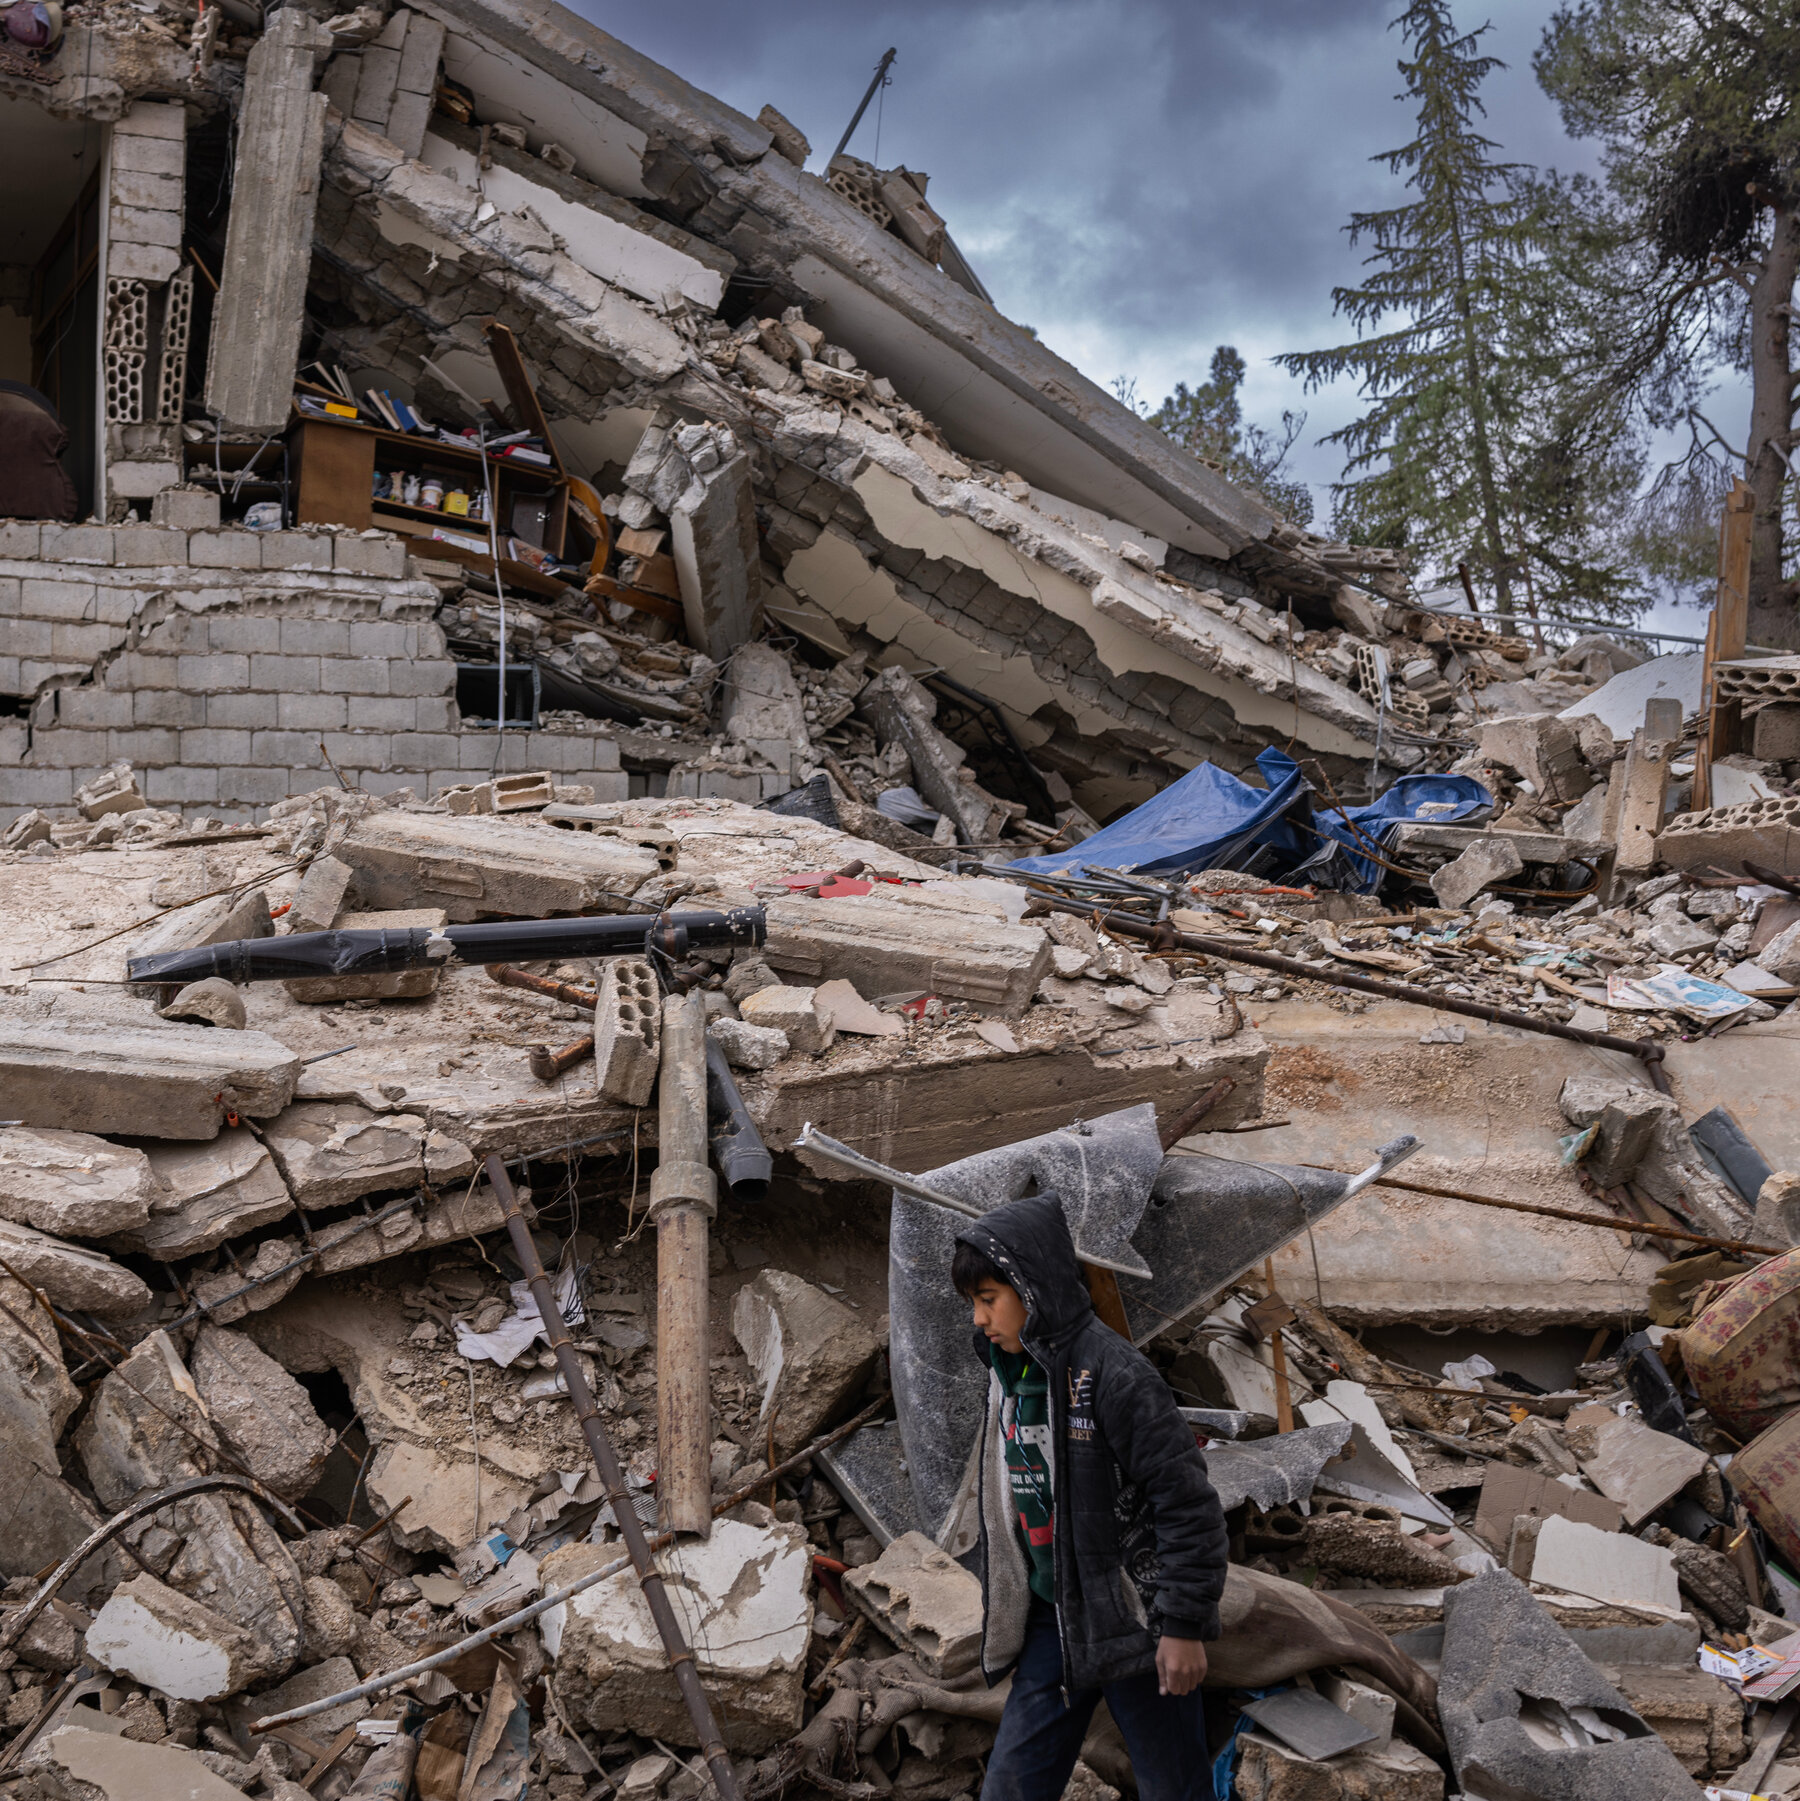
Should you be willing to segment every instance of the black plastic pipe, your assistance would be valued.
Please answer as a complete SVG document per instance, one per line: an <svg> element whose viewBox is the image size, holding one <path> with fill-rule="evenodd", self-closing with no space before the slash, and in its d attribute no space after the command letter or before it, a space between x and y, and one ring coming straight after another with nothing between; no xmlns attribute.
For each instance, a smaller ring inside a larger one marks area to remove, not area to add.
<svg viewBox="0 0 1800 1801"><path fill-rule="evenodd" d="M678 962L697 949L763 945L766 934L765 909L753 906L729 909L476 923L429 930L348 929L246 939L129 960L127 972L132 983L186 983L217 976L233 983L391 973L449 962L488 964L630 954L652 950Z"/></svg>
<svg viewBox="0 0 1800 1801"><path fill-rule="evenodd" d="M765 1199L772 1174L772 1158L747 1108L719 1044L707 1038L707 1091L710 1146L718 1171L733 1199L745 1204Z"/></svg>

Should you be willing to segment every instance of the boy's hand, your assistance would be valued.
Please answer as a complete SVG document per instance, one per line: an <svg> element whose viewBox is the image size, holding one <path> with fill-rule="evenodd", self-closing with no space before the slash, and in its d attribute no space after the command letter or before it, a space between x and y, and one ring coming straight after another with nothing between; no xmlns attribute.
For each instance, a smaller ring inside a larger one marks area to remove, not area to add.
<svg viewBox="0 0 1800 1801"><path fill-rule="evenodd" d="M1189 1693L1203 1682L1208 1668L1207 1655L1203 1641L1165 1637L1159 1640L1156 1658L1156 1668L1161 1696L1181 1696Z"/></svg>

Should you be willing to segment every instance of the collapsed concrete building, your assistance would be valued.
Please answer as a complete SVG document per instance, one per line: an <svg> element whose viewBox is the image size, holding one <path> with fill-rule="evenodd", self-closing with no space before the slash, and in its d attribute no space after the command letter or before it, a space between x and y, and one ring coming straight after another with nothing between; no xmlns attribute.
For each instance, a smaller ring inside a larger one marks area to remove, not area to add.
<svg viewBox="0 0 1800 1801"><path fill-rule="evenodd" d="M911 173L834 157L821 178L788 120L740 116L567 12L480 0L350 11L89 4L0 43L0 148L22 174L0 272L0 402L18 399L40 505L0 510L0 1363L6 1370L0 1770L29 1801L407 1793L472 1801L696 1801L709 1787L950 1801L976 1791L1001 1701L972 1675L981 1604L967 1567L965 1326L931 1276L948 1254L891 1175L991 1196L1099 1168L1125 1195L1106 1319L1148 1350L1205 1446L1233 1539L1215 1686L1231 1716L1237 1795L1308 1800L1793 1788L1783 1684L1800 1683L1800 1528L1783 1482L1796 1394L1784 1345L1800 1232L1790 1044L1800 993L1800 672L1729 664L1758 754L1712 765L1708 809L1688 811L1701 670L1591 634L1558 651L1420 602L1395 557L1310 537L1180 450L996 311ZM1239 772L1281 742L1335 804L1419 772L1478 791L1371 824L1369 881L1294 886L1259 875L1253 847L1101 886L1004 865L1077 845L1203 764ZM711 1768L626 1555L636 1521L683 1528L663 1555L732 1766ZM1074 1792L1108 1801L1133 1775L1104 1727L1085 1746ZM624 1469L612 1476L579 1422L583 1391ZM528 955L541 927L609 946ZM959 1372L921 1408L919 1367ZM506 963L480 943L524 924Z"/></svg>

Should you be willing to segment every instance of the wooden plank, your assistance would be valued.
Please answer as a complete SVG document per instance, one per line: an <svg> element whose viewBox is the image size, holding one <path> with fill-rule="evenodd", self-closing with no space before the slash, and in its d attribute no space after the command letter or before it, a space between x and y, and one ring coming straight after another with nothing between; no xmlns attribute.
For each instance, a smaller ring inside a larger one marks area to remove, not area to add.
<svg viewBox="0 0 1800 1801"><path fill-rule="evenodd" d="M589 577L585 591L591 596L616 601L679 626L685 625L685 612L677 602L622 584L614 578L603 574Z"/></svg>
<svg viewBox="0 0 1800 1801"><path fill-rule="evenodd" d="M375 447L373 434L308 418L298 429L299 482L295 522L300 525L331 524L358 530L370 529Z"/></svg>
<svg viewBox="0 0 1800 1801"><path fill-rule="evenodd" d="M1740 477L1727 498L1721 521L1717 596L1708 630L1702 681L1702 715L1707 728L1703 736L1706 767L1740 748L1743 709L1737 700L1721 700L1715 695L1714 668L1718 662L1741 659L1745 654L1748 618L1748 592L1754 501L1753 489ZM1710 805L1710 778L1708 774L1706 796L1695 795L1695 806ZM1697 765L1696 782L1702 772Z"/></svg>
<svg viewBox="0 0 1800 1801"><path fill-rule="evenodd" d="M484 338L520 427L540 437L560 480L566 474L512 330L497 320L489 319L483 325Z"/></svg>

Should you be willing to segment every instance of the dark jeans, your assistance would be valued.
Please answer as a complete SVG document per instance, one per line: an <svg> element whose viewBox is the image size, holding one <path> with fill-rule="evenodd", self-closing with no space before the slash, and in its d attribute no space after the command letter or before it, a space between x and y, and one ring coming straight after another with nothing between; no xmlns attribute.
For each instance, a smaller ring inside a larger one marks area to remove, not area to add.
<svg viewBox="0 0 1800 1801"><path fill-rule="evenodd" d="M987 1768L980 1801L1060 1801L1096 1707L1103 1697L1124 1739L1137 1782L1140 1801L1190 1801L1210 1793L1210 1769L1201 1690L1180 1697L1159 1695L1155 1671L1104 1684L1102 1688L1073 1691L1064 1705L1061 1654L1053 1610L1033 1600L1024 1647Z"/></svg>

